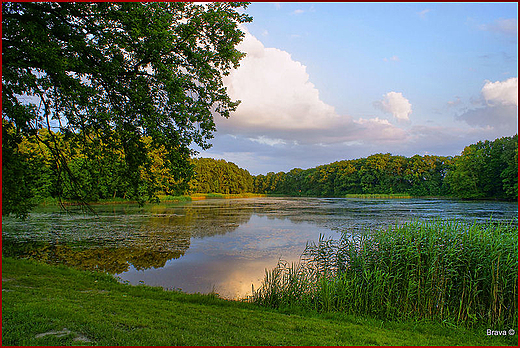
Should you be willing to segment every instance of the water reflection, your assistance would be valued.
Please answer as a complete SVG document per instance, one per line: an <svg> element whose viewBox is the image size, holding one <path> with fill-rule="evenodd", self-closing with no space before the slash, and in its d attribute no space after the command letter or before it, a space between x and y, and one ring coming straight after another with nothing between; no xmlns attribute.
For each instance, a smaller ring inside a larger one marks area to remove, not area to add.
<svg viewBox="0 0 520 348"><path fill-rule="evenodd" d="M4 255L19 257L27 257L36 259L50 263L57 263L85 270L99 270L113 274L125 272L129 270L131 265L135 270L143 270L151 268L163 267L168 260L175 259L184 255L189 246L182 248L175 247L174 250L161 250L161 247L153 249L144 249L136 247L131 248L127 247L85 247L81 248L75 247L65 244L50 244L38 242L24 242L8 240L4 242L3 251Z"/></svg>
<svg viewBox="0 0 520 348"><path fill-rule="evenodd" d="M273 268L280 258L292 262L298 261L307 241L317 239L320 234L331 236L338 234L329 229L307 222L292 223L289 218L278 219L253 213L248 221L231 233L200 238L193 238L190 248L181 258L168 261L164 267L140 271L131 267L128 272L117 274L122 280L135 284L143 283L170 289L181 289L187 292L201 292L205 293L214 291L227 298L239 298L251 293L252 285L257 287L261 284L266 268Z"/></svg>
<svg viewBox="0 0 520 348"><path fill-rule="evenodd" d="M226 213L225 204L222 210L217 206L177 206L155 205L143 209L135 206L95 206L97 215L83 215L77 211L61 212L44 208L31 215L25 222L5 217L2 225L3 253L8 256L29 257L49 262L60 263L82 269L97 269L112 273L120 273L128 270L130 266L138 270L163 267L167 261L181 257L190 246L192 238L200 238L227 233L235 230L239 225L248 221L250 214Z"/></svg>
<svg viewBox="0 0 520 348"><path fill-rule="evenodd" d="M2 223L3 255L31 257L50 262L61 263L83 269L99 269L115 274L123 280L135 284L142 282L167 288L179 288L188 292L208 292L214 290L226 297L241 297L251 291L251 285L258 286L266 268L273 268L280 258L296 262L308 241L316 241L320 234L335 236L342 230L355 230L367 227L377 227L413 219L445 218L481 222L488 220L492 216L494 220L509 220L518 216L517 203L491 202L466 202L436 199L376 200L319 198L257 198L253 199L209 200L182 204L163 204L140 207L133 205L94 206L97 215L87 215L76 212L65 213L52 208L43 208L33 213L26 222L4 217Z"/></svg>

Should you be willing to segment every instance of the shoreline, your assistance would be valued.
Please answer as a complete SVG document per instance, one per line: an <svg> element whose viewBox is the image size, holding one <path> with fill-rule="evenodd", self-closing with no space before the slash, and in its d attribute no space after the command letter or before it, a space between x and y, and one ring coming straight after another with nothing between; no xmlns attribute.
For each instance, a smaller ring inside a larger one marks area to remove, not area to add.
<svg viewBox="0 0 520 348"><path fill-rule="evenodd" d="M248 198L267 197L267 194L246 193L240 194L231 194L209 193L196 193L194 194L178 196L158 195L158 202L151 202L147 201L143 204L177 203L211 199L225 199ZM61 205L65 206L98 205L132 204L138 204L138 201L134 200L116 199L115 200L109 199L90 202L62 201ZM49 201L44 201L38 204L37 207L46 206L59 206L60 202L55 200Z"/></svg>
<svg viewBox="0 0 520 348"><path fill-rule="evenodd" d="M423 346L454 346L458 345L483 346L516 345L518 336L488 336L484 328L452 327L429 321L391 321L345 313L322 313L297 311L289 308L277 310L257 306L251 303L221 299L215 294L188 294L150 286L121 284L111 276L99 272L83 271L63 266L53 266L30 260L3 258L2 301L2 344L15 346L34 345L58 346L63 345L103 345L112 346L193 345L319 346L323 345L344 346L365 346L369 345L400 346L410 345Z"/></svg>

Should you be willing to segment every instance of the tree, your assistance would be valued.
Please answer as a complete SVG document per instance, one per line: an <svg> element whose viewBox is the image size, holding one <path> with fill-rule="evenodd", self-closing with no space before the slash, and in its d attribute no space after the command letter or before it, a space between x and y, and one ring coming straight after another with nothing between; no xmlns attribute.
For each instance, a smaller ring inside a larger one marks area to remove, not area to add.
<svg viewBox="0 0 520 348"><path fill-rule="evenodd" d="M516 200L518 193L518 135L511 137L505 137L497 139L493 141L480 141L465 148L461 155L454 158L453 167L447 174L446 180L450 187L451 193L458 197L465 198L488 198Z"/></svg>
<svg viewBox="0 0 520 348"><path fill-rule="evenodd" d="M152 165L146 160L149 150L164 147L175 181L186 187L193 172L188 160L193 152L189 147L193 142L204 149L210 147L208 141L215 130L213 115L228 117L239 103L230 99L222 80L244 55L235 48L244 36L238 25L251 21L251 17L238 11L239 7L247 7L244 3L223 2L200 5L179 2L117 3L67 3L35 2L31 3L2 3L2 106L3 118L14 126L16 134L37 136L38 128L56 129L66 138L80 138L92 147L97 143L86 139L98 139L108 147L122 149L127 170L125 175L130 181L134 196L138 198L142 167ZM49 140L41 139L53 154L52 158L66 170L70 169L55 140L52 136ZM3 170L8 170L18 160L3 162ZM149 147L141 140L148 136L153 140Z"/></svg>
<svg viewBox="0 0 520 348"><path fill-rule="evenodd" d="M501 155L505 167L501 173L500 176L502 180L504 194L507 199L512 200L518 200L518 133L516 135L510 138L502 138L495 141L496 142L501 142L503 147L503 151Z"/></svg>

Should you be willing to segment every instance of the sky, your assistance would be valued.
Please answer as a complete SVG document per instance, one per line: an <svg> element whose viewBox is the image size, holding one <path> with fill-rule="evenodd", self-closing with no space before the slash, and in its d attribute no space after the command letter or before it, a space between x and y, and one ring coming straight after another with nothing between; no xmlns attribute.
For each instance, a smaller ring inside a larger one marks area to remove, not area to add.
<svg viewBox="0 0 520 348"><path fill-rule="evenodd" d="M282 171L287 172L294 168L306 169L341 160L356 159L378 153L388 153L410 157L416 154L423 155L455 156L460 154L466 145L516 134L518 130L518 6L517 2L503 3L284 3L254 2L244 11L253 17L253 22L242 26L245 36L238 49L247 54L237 69L224 78L229 95L242 103L228 119L216 115L217 130L210 149L199 153L196 157L210 157L230 161L256 175Z"/></svg>

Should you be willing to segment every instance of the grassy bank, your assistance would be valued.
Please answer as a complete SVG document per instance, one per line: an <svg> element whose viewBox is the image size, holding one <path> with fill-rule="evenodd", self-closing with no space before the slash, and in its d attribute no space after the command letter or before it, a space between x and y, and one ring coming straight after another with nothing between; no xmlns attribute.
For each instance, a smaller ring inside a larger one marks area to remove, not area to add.
<svg viewBox="0 0 520 348"><path fill-rule="evenodd" d="M2 345L9 345L509 345L516 343L513 339L517 337L488 336L485 331L448 327L426 321L402 322L385 321L336 313L319 314L315 312L299 313L262 308L250 303L223 300L214 295L190 295L144 286L132 286L118 283L113 277L103 274L76 270L62 266L54 266L38 263L34 261L2 258Z"/></svg>
<svg viewBox="0 0 520 348"><path fill-rule="evenodd" d="M414 198L414 197L408 194L402 193L397 193L395 194L347 194L343 197L348 198L353 198L372 199L407 199Z"/></svg>
<svg viewBox="0 0 520 348"><path fill-rule="evenodd" d="M158 195L159 202L164 203L169 203L190 202L195 200L214 199L225 199L244 198L265 197L265 194L248 193L236 194L206 193L193 193L195 194L174 196L168 195ZM102 199L92 202L87 202L88 204L93 205L118 204L130 204L137 203L137 201L120 198L111 198L109 199ZM55 205L59 205L60 203L58 199L49 197L41 200L39 205L44 206ZM60 204L67 205L80 205L81 203L74 201L63 200Z"/></svg>
<svg viewBox="0 0 520 348"><path fill-rule="evenodd" d="M437 221L423 222L417 221L374 231L369 231L355 235L344 234L340 240L329 240L321 239L317 245L308 245L303 263L289 265L282 263L272 271L267 272L263 285L254 295L254 302L276 308L296 308L326 312L340 312L358 315L368 315L386 320L433 320L451 325L509 330L518 326L518 229L516 223L504 224L469 225L455 221Z"/></svg>
<svg viewBox="0 0 520 348"><path fill-rule="evenodd" d="M210 193L195 193L188 196L182 196L185 197L189 197L190 200L194 200L215 199L228 199L243 198L247 198L264 197L267 195L263 194L248 193L236 194L232 194ZM162 203L163 199L163 197L162 199L160 195L159 198ZM166 197L164 197L164 201L165 200L169 199Z"/></svg>

